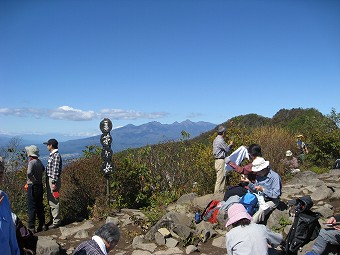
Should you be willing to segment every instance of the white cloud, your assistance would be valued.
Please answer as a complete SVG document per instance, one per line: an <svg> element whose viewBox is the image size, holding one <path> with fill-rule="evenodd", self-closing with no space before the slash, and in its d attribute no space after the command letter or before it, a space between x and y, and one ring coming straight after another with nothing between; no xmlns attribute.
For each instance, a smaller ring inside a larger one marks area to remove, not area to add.
<svg viewBox="0 0 340 255"><path fill-rule="evenodd" d="M53 119L67 120L78 121L85 121L92 120L98 118L97 114L93 111L85 111L77 109L67 106L62 106L54 110L50 110L50 117Z"/></svg>
<svg viewBox="0 0 340 255"><path fill-rule="evenodd" d="M133 110L113 109L102 109L101 112L101 118L109 118L117 120L121 119L126 120L145 119L157 119L168 115L168 113L162 112L147 113L134 111Z"/></svg>
<svg viewBox="0 0 340 255"><path fill-rule="evenodd" d="M109 118L117 120L125 120L148 119L156 119L161 118L169 114L165 112L156 112L148 113L131 110L117 109L103 109L98 113L91 111L85 111L80 109L76 109L69 106L60 106L59 108L53 109L24 108L0 108L0 115L22 117L47 118L55 119L59 120L80 121L90 121L96 119Z"/></svg>
<svg viewBox="0 0 340 255"><path fill-rule="evenodd" d="M0 108L0 114L7 116L24 117L28 116L32 116L36 118L40 118L46 115L46 110L41 109L27 108Z"/></svg>

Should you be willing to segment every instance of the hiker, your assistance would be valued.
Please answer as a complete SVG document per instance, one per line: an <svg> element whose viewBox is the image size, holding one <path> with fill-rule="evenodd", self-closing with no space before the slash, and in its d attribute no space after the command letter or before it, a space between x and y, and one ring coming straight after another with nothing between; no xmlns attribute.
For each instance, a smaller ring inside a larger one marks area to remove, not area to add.
<svg viewBox="0 0 340 255"><path fill-rule="evenodd" d="M252 163L252 172L256 172L256 179L255 183L250 182L248 178L244 177L241 177L241 181L248 182L248 187L251 191L259 193L264 196L265 206L260 206L257 212L253 215L253 219L255 223L259 223L264 221L266 215L268 214L277 207L280 201L280 198L282 186L281 177L277 173L272 170L270 166L269 167L270 162L261 157L257 157Z"/></svg>
<svg viewBox="0 0 340 255"><path fill-rule="evenodd" d="M287 150L285 154L286 157L280 161L284 164L285 170L293 174L296 173L300 172L299 165L297 158L293 156L293 155L292 151L288 150Z"/></svg>
<svg viewBox="0 0 340 255"><path fill-rule="evenodd" d="M117 245L120 238L120 233L119 229L115 224L111 223L106 223L97 230L91 240L85 241L80 244L74 251L73 255L106 255Z"/></svg>
<svg viewBox="0 0 340 255"><path fill-rule="evenodd" d="M254 223L252 222L252 218L246 211L243 205L239 203L234 203L229 207L228 212L228 220L225 226L231 228L226 235L226 246L228 255L249 255L256 254L267 255L278 254L274 249L268 248L268 244L274 248L282 243L283 239L281 234L273 232L263 225Z"/></svg>
<svg viewBox="0 0 340 255"><path fill-rule="evenodd" d="M38 147L34 145L30 145L25 147L29 160L27 171L27 192L28 218L28 227L33 233L47 230L45 223L44 207L43 202L43 196L44 190L42 181L42 177L45 170L45 168L39 158L39 151ZM36 231L35 226L36 216L38 219L38 227Z"/></svg>
<svg viewBox="0 0 340 255"><path fill-rule="evenodd" d="M327 223L327 228L322 228L319 233L319 234L315 240L313 247L311 252L307 252L306 255L321 255L325 251L328 244L337 245L335 246L340 246L340 225L336 225L340 223L340 214L328 218Z"/></svg>
<svg viewBox="0 0 340 255"><path fill-rule="evenodd" d="M61 186L62 159L58 150L58 141L55 139L50 139L43 144L47 145L47 148L50 153L46 168L46 181L47 197L50 208L50 212L52 219L52 226L48 227L52 229L59 227L61 223L60 212L60 207L59 194Z"/></svg>
<svg viewBox="0 0 340 255"><path fill-rule="evenodd" d="M0 246L1 254L12 255L20 255L20 251L17 240L15 227L12 218L12 214L9 200L7 195L4 191L0 190ZM0 157L0 184L2 183L5 171L4 162L2 157Z"/></svg>
<svg viewBox="0 0 340 255"><path fill-rule="evenodd" d="M240 166L238 165L234 162L230 161L230 159L228 156L225 161L228 165L232 167L235 171L241 174L243 174L247 176L249 180L254 181L255 181L255 176L252 172L252 162L244 166ZM248 148L248 153L252 161L258 157L262 157L262 155L261 146L257 144L251 144Z"/></svg>
<svg viewBox="0 0 340 255"><path fill-rule="evenodd" d="M215 184L214 193L222 193L224 192L225 184L225 159L233 144L233 140L227 145L223 137L225 133L226 128L222 126L218 126L218 131L217 129L218 134L216 138L214 139L213 144L213 155L215 160L216 180Z"/></svg>
<svg viewBox="0 0 340 255"><path fill-rule="evenodd" d="M298 158L300 162L300 164L303 164L304 163L305 155L309 153L308 150L307 145L301 140L305 137L301 134L300 134L296 136L297 140L298 156Z"/></svg>

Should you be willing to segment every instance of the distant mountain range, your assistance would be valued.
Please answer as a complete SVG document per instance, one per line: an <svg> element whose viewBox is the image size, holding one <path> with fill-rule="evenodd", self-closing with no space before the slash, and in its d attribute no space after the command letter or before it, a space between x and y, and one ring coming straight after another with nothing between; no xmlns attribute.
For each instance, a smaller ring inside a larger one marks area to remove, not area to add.
<svg viewBox="0 0 340 255"><path fill-rule="evenodd" d="M196 137L203 133L211 130L216 127L216 124L201 121L199 122L193 122L189 120L181 122L175 122L172 124L162 124L155 121L137 126L131 124L112 130L110 133L113 139L111 147L114 153L130 148L136 148L168 141L177 141L182 138L182 130L191 135L190 138ZM59 148L61 153L64 158L77 158L83 155L82 151L86 149L86 146L96 145L101 147L100 138L101 135L91 137L66 141L59 143ZM47 158L48 152L45 145L43 145L41 141L45 141L49 138L53 137L58 140L58 136L50 134L48 138L44 136L38 136L24 135L20 136L23 147L27 145L34 144L39 147L41 158L43 160ZM6 145L12 137L3 135L0 135L0 146Z"/></svg>

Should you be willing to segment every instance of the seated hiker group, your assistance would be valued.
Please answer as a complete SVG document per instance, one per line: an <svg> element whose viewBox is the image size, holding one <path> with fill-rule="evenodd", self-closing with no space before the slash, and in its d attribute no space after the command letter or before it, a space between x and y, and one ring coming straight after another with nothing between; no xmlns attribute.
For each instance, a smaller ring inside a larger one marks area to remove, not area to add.
<svg viewBox="0 0 340 255"><path fill-rule="evenodd" d="M213 144L213 152L215 159L215 166L217 175L214 194L224 192L224 197L217 207L221 210L226 211L228 215L228 220L226 224L228 231L226 235L226 246L228 255L267 254L277 254L276 247L280 245L283 250L288 254L296 254L298 248L312 240L316 239L312 251L305 254L308 255L319 255L323 254L328 244L340 246L340 227L335 226L339 220L340 215L330 218L328 221L332 229L321 229L318 221L320 215L311 211L312 201L307 199L299 200L306 203L304 210L297 211L296 220L287 237L284 240L281 234L273 232L265 226L270 213L279 205L282 188L282 183L280 175L271 168L270 163L262 157L261 146L257 144L251 144L247 149L244 145L240 147L228 156L233 144L232 140L228 146L223 139L225 128L221 126L218 129L218 135ZM286 158L280 161L288 172L293 174L299 172L299 162L289 149L286 153ZM235 171L241 175L239 185L233 186L228 186L225 192L224 191L226 171ZM246 158L251 162L247 165L241 166L241 162ZM221 175L221 160L223 160L224 168L224 179ZM296 225L304 229L301 234L296 228ZM210 217L217 217L216 212L208 214ZM211 223L217 220L213 218L208 219ZM302 139L300 135L297 139Z"/></svg>
<svg viewBox="0 0 340 255"><path fill-rule="evenodd" d="M241 174L240 184L236 186L228 187L224 195L224 202L229 205L229 201L233 201L237 200L244 205L248 213L251 214L255 223L259 223L264 221L267 215L277 207L280 201L282 185L281 177L270 167L270 162L263 158L260 145L256 144L251 144L248 149L242 146L228 157L225 158L225 162L227 170L232 169ZM240 162L246 157L252 161L244 166L240 166ZM231 161L235 158L237 162Z"/></svg>

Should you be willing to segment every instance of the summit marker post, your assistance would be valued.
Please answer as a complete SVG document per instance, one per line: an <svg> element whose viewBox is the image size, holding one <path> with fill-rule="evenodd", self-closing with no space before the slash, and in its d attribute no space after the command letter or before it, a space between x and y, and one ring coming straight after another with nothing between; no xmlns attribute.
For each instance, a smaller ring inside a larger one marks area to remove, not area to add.
<svg viewBox="0 0 340 255"><path fill-rule="evenodd" d="M111 174L112 174L114 166L113 165L112 158L113 152L111 148L112 141L112 137L110 133L112 129L112 123L110 119L106 118L104 118L100 123L100 129L102 132L102 134L100 138L100 141L103 147L102 149L101 156L103 161L101 169L103 172L106 179L107 186L106 188L107 204L109 204L110 200L110 188L109 179Z"/></svg>

